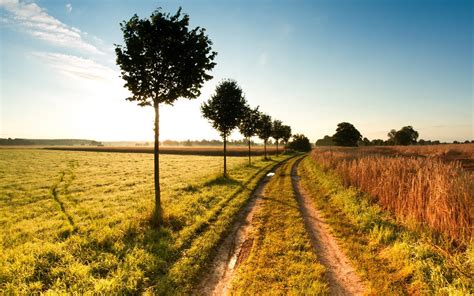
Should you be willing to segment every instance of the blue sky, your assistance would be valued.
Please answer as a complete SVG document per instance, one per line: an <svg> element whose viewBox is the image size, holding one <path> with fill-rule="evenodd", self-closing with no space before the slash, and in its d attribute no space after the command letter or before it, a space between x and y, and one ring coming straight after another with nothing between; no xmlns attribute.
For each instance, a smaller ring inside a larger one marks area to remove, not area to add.
<svg viewBox="0 0 474 296"><path fill-rule="evenodd" d="M173 12L180 6L190 15L191 25L205 27L218 54L212 80L203 87L201 97L195 100L180 99L174 106L161 108L161 139L211 139L220 137L200 114L200 104L209 98L218 82L224 78L233 78L241 85L250 104L291 126L294 132L306 134L313 141L325 135L334 133L337 123L344 121L352 122L368 139L385 138L390 129L410 125L420 132L420 138L446 141L474 139L473 68L473 1L467 1L249 1L28 1L0 0L1 47L0 52L0 137L49 138L84 138L100 140L152 140L152 108L141 108L124 100L127 95L115 64L114 44L123 43L119 23L136 13L141 17L148 17L156 7L162 7L164 11ZM235 139L241 138L238 133L233 133Z"/></svg>

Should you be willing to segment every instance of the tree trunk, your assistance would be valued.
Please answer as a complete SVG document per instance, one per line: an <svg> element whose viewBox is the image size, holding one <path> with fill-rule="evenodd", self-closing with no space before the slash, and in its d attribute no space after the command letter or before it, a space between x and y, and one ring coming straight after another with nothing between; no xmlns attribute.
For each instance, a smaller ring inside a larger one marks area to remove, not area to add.
<svg viewBox="0 0 474 296"><path fill-rule="evenodd" d="M155 213L154 213L156 221L157 226L161 225L162 219L162 213L160 193L160 189L159 166L159 103L155 103L155 115L154 138L154 172L155 194Z"/></svg>
<svg viewBox="0 0 474 296"><path fill-rule="evenodd" d="M248 153L249 165L251 165L251 149L250 136L248 139Z"/></svg>
<svg viewBox="0 0 474 296"><path fill-rule="evenodd" d="M223 136L224 144L224 175L225 179L227 177L226 168L226 135Z"/></svg>
<svg viewBox="0 0 474 296"><path fill-rule="evenodd" d="M267 140L264 140L264 159L267 160L267 149L266 151Z"/></svg>
<svg viewBox="0 0 474 296"><path fill-rule="evenodd" d="M278 139L276 139L276 156L278 156Z"/></svg>

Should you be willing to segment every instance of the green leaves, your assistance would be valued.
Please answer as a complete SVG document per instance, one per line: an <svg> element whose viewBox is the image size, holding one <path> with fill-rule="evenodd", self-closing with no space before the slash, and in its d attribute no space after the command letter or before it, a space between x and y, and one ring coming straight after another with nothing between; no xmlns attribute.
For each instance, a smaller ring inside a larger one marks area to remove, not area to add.
<svg viewBox="0 0 474 296"><path fill-rule="evenodd" d="M358 130L351 124L346 122L341 122L343 123L339 123L336 132L333 136L333 141L339 146L357 146L357 141L361 140L362 136Z"/></svg>
<svg viewBox="0 0 474 296"><path fill-rule="evenodd" d="M257 133L258 137L266 142L272 135L273 130L272 125L272 118L268 115L263 113L260 117L260 121L259 121Z"/></svg>
<svg viewBox="0 0 474 296"><path fill-rule="evenodd" d="M247 105L244 116L241 121L239 126L239 130L242 135L247 138L249 138L255 135L258 129L258 126L261 114L258 110L259 106L254 109L249 108Z"/></svg>
<svg viewBox="0 0 474 296"><path fill-rule="evenodd" d="M149 19L140 19L136 14L128 21L121 22L121 29L123 33L125 45L116 45L116 61L121 69L121 76L126 82L124 86L130 90L133 95L126 100L137 102L139 106L153 106L159 103L171 104L177 99L181 97L192 99L200 96L200 89L204 82L213 77L207 73L216 65L213 61L217 53L211 50L212 43L202 28L189 29L189 15L181 13L181 7L174 15L166 14L159 9L155 10Z"/></svg>
<svg viewBox="0 0 474 296"><path fill-rule="evenodd" d="M247 106L242 90L236 81L228 79L221 82L218 85L215 92L208 101L202 104L201 109L203 116L208 119L214 128L219 131L222 137L226 137L239 125L245 114Z"/></svg>

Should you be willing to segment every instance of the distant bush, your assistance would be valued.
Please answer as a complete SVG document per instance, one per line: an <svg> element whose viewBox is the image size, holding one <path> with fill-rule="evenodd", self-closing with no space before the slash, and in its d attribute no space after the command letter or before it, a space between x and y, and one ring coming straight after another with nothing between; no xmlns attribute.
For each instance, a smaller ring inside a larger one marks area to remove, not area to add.
<svg viewBox="0 0 474 296"><path fill-rule="evenodd" d="M289 142L288 147L290 149L295 150L293 151L307 152L311 151L312 148L310 142L308 138L302 134L296 134L295 136L294 134L292 141Z"/></svg>

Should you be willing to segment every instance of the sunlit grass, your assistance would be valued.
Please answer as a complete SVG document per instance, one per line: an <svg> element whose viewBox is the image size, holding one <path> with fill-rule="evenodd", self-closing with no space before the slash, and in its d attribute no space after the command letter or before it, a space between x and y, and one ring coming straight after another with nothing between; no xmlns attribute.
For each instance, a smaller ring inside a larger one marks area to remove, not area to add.
<svg viewBox="0 0 474 296"><path fill-rule="evenodd" d="M138 293L142 292L179 293L190 289L203 265L202 258L207 258L228 229L234 214L242 207L260 176L276 162L265 162L255 158L253 166L246 166L247 158L228 157L229 180L223 181L219 179L222 172L222 157L161 155L161 183L165 225L159 229L151 229L149 223L153 207L153 156L146 154L129 154L8 149L0 151L0 244L0 290L6 293L69 292ZM192 255L195 248L201 250L198 258ZM212 239L203 240L209 233L213 234ZM184 265L185 257L191 261Z"/></svg>
<svg viewBox="0 0 474 296"><path fill-rule="evenodd" d="M267 185L261 206L252 221L254 229L253 237L254 237L252 248L249 256L237 270L237 275L233 283L233 295L315 295L328 294L328 286L324 277L324 268L318 261L317 257L312 250L309 237L305 230L304 225L292 187L291 174L291 167L296 159L292 159L277 170Z"/></svg>

